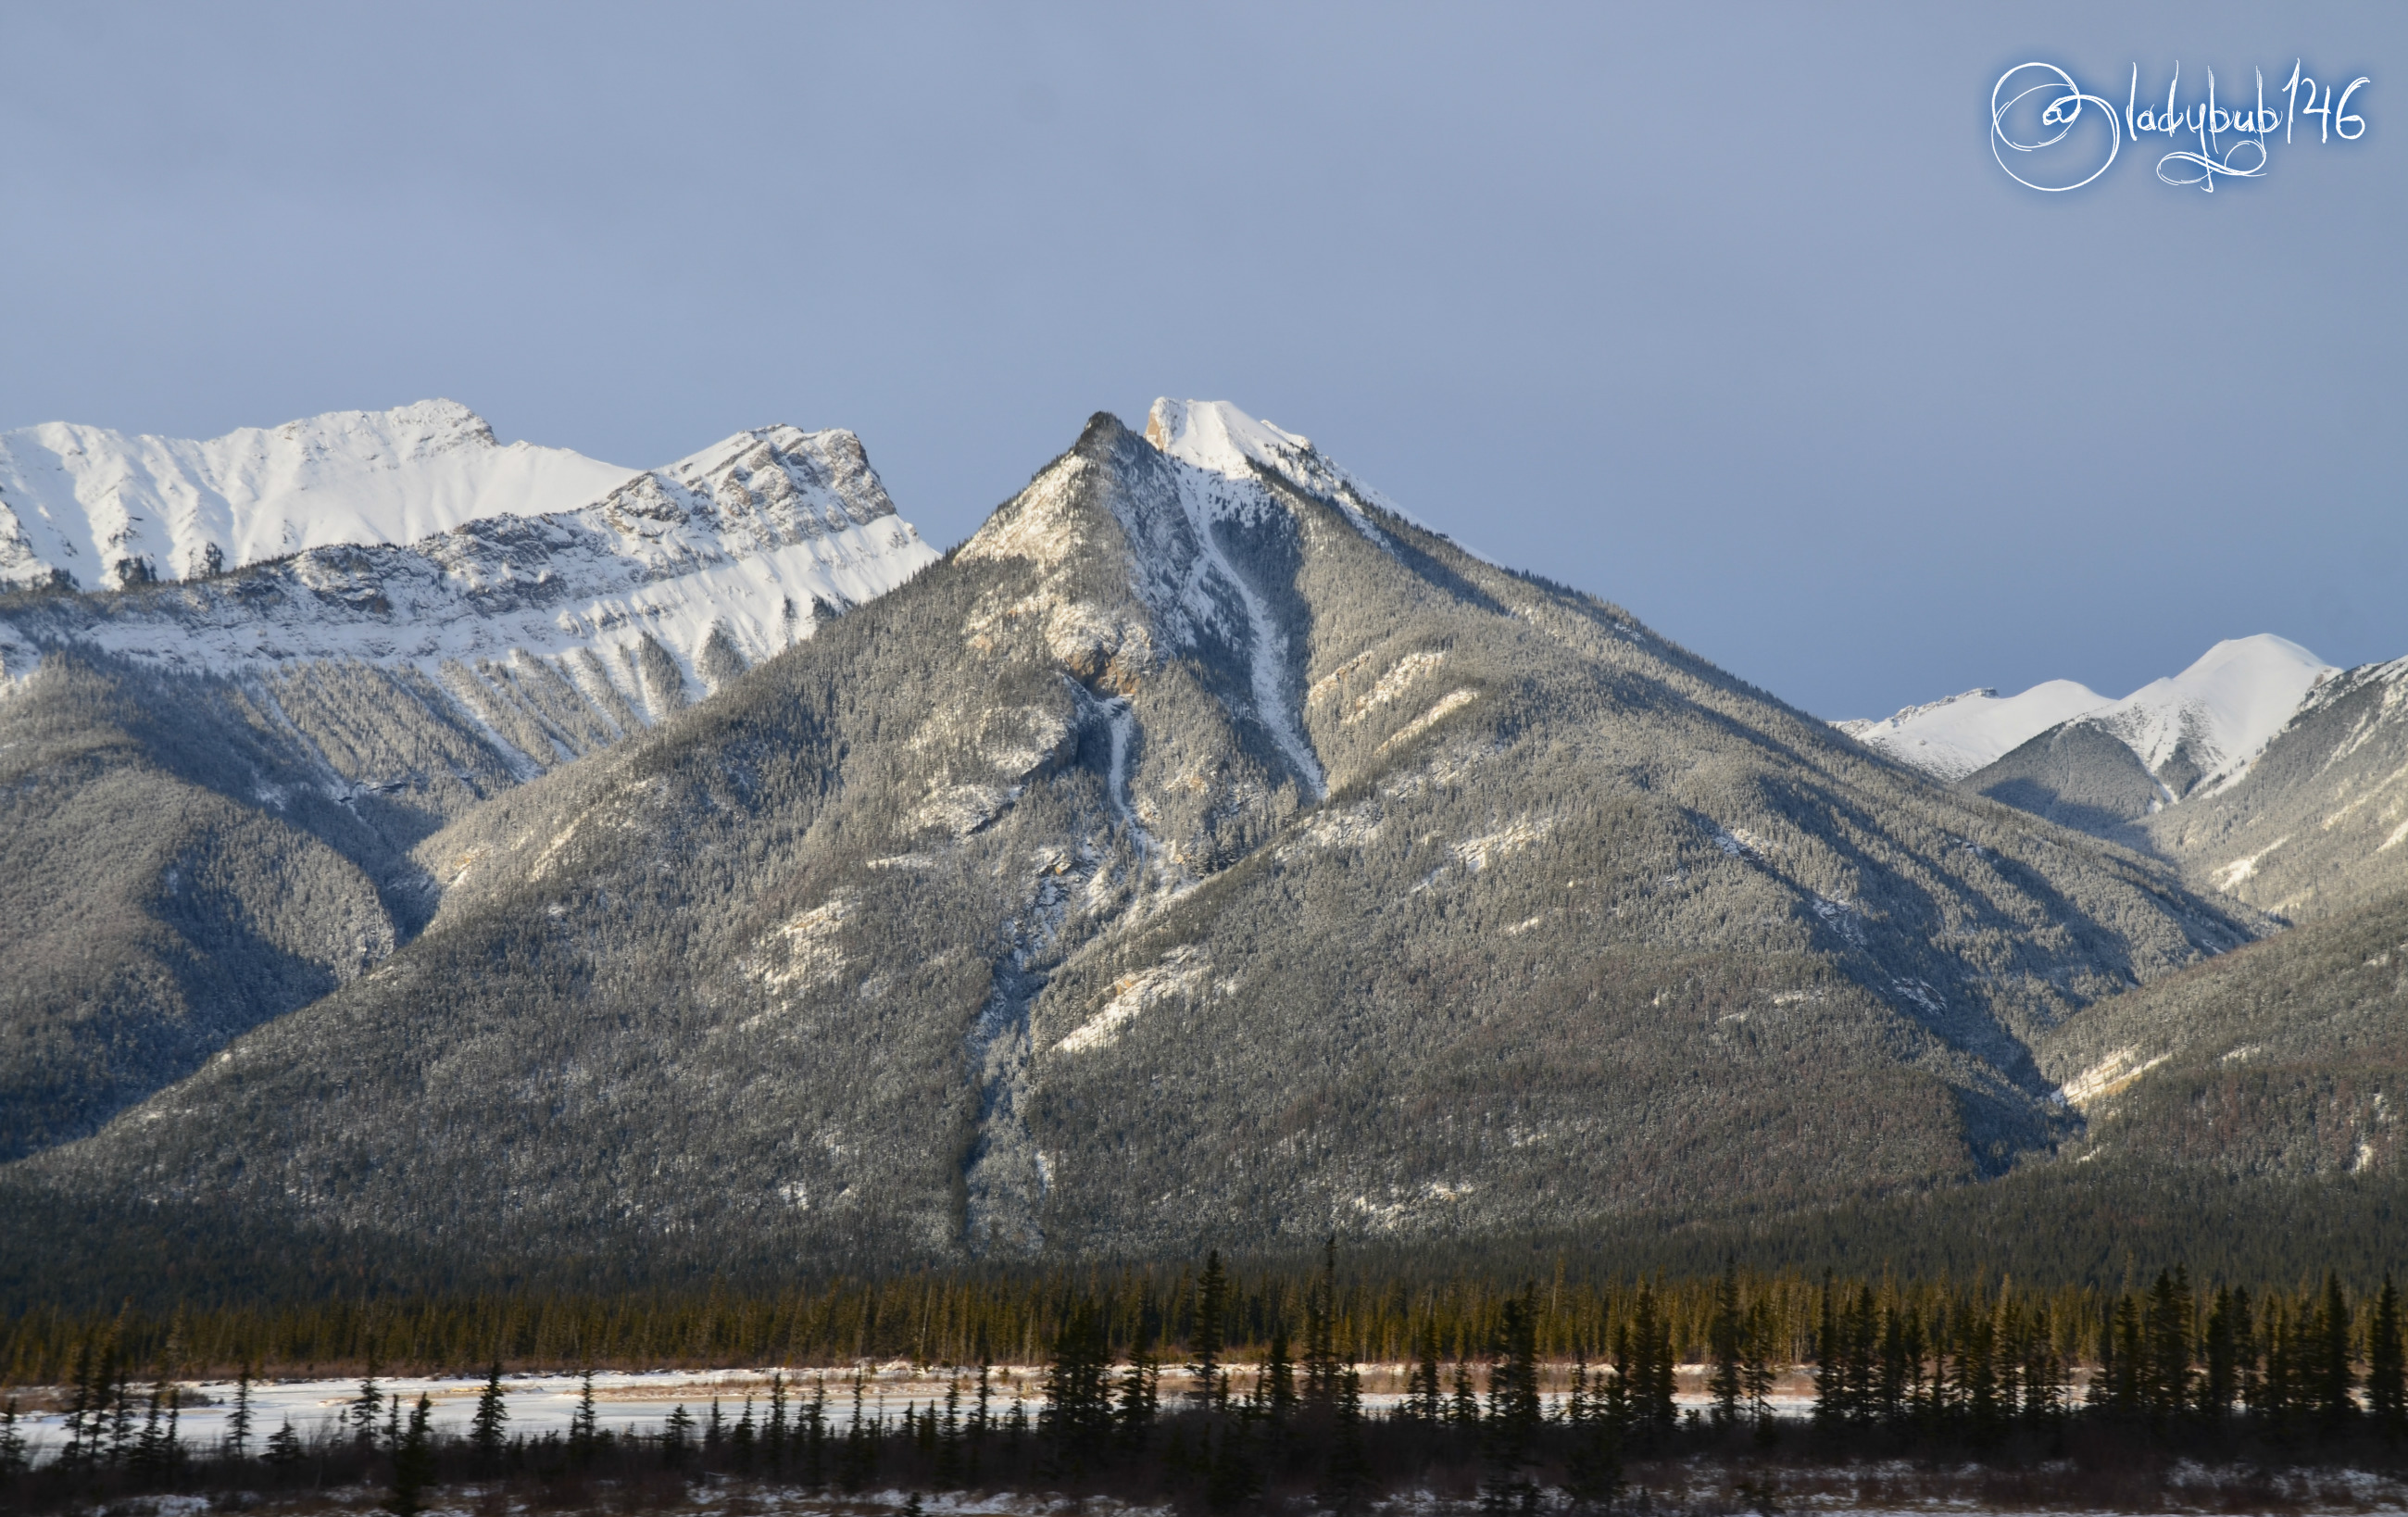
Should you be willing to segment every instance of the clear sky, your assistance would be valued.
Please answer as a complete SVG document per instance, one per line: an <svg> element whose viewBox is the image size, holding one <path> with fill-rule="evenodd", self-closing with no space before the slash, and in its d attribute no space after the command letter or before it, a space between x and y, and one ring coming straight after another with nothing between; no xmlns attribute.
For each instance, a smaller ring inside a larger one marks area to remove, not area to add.
<svg viewBox="0 0 2408 1517"><path fill-rule="evenodd" d="M956 541L1104 408L1135 422L1157 393L1229 400L1313 439L1418 515L1496 558L1598 592L1743 676L1826 716L1873 714L1964 688L2071 677L2118 695L2230 636L2277 631L2344 665L2408 654L2408 6L0 6L0 428L60 419L185 436L442 394L478 408L501 433L646 466L769 421L856 429L906 513L936 542ZM2087 191L2041 195L2007 179L1987 145L1992 81L2027 59L2053 61L2121 107L2132 64L2159 97L2179 60L2185 107L2211 66L2223 102L2304 67L2326 81L2367 76L2358 141L2274 143L2266 176L2203 193L2157 182L2165 139L2133 143Z"/></svg>

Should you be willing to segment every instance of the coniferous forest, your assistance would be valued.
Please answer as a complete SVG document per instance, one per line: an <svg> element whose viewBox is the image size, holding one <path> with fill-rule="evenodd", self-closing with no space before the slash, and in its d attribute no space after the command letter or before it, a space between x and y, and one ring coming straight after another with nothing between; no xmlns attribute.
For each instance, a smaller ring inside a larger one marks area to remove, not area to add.
<svg viewBox="0 0 2408 1517"><path fill-rule="evenodd" d="M781 1295L479 1298L20 1317L7 1328L0 1463L15 1505L49 1510L143 1492L309 1494L366 1486L403 1517L467 1492L518 1492L541 1505L673 1506L726 1483L847 1497L1040 1489L1219 1511L1296 1500L1343 1512L1410 1489L1507 1512L1643 1506L1711 1471L1724 1500L1771 1510L1778 1492L1835 1480L1979 1479L1990 1500L2097 1501L2143 1494L2184 1467L2235 1471L2226 1495L2281 1505L2300 1469L2408 1473L2408 1358L2395 1282L2207 1283L2176 1266L2121 1290L1751 1274L1673 1280L1418 1281L1341 1268L1334 1247L1312 1267L1235 1268L1213 1252L1197 1267L835 1282ZM680 1408L655 1427L606 1430L595 1416L595 1370L767 1366L765 1394ZM524 1369L583 1372L583 1395L567 1432L512 1433L503 1376ZM316 1426L266 1426L249 1400L263 1381L355 1376L357 1392ZM437 1432L426 1399L383 1390L380 1376L480 1375L487 1383L465 1432ZM203 1376L236 1381L224 1435L203 1444L178 1434L179 1381ZM945 1388L924 1400L866 1399L876 1367L900 1359ZM64 1438L36 1465L19 1426L28 1395L54 1395Z"/></svg>

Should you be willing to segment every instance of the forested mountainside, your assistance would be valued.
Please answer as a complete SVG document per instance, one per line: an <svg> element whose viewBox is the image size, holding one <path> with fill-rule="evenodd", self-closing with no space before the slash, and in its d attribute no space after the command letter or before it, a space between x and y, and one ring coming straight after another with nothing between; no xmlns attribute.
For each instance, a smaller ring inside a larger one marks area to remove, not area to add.
<svg viewBox="0 0 2408 1517"><path fill-rule="evenodd" d="M2408 1099L2408 896L2396 895L2340 911L2098 1005L2041 1038L2040 1060L2090 1120L2079 1156L2127 1152L2243 1178L2308 1179L2400 1173L2402 1099Z"/></svg>
<svg viewBox="0 0 2408 1517"><path fill-rule="evenodd" d="M156 452L138 507L153 510L181 501L185 550L206 527L236 545L262 537L281 512L302 537L327 531L326 513L370 536L430 520L450 529L414 542L320 547L178 583L145 571L111 593L0 596L0 1160L93 1131L113 1113L190 1071L235 1035L328 993L408 940L432 917L440 888L408 852L465 809L580 754L599 751L807 637L821 622L885 591L935 557L896 513L858 443L848 432L745 432L658 472L627 473L580 461L538 480L536 504L603 467L609 493L576 510L530 514L509 486L532 465L524 451L460 424L381 472L370 466L396 430L426 421L406 407L401 412L319 419L258 445L275 468L236 448L232 462L215 455L249 436L120 450L137 463ZM119 479L115 494L84 503L96 522L125 518L136 540L150 528ZM240 508L214 529L197 480L217 482Z"/></svg>
<svg viewBox="0 0 2408 1517"><path fill-rule="evenodd" d="M376 968L247 1036L96 1136L19 1166L66 1206L208 1203L277 1225L326 1225L440 1251L495 1246L529 1259L644 1246L656 1261L771 1247L857 1262L1283 1246L1326 1234L1435 1238L1899 1192L1998 1173L2076 1132L2033 1048L2085 1006L2249 940L2262 919L2185 887L2162 866L1918 777L1658 638L1615 608L1480 561L1397 514L1306 443L1222 407L1160 403L1142 438L1106 415L945 561L652 729L461 813L414 850L442 898L431 927Z"/></svg>

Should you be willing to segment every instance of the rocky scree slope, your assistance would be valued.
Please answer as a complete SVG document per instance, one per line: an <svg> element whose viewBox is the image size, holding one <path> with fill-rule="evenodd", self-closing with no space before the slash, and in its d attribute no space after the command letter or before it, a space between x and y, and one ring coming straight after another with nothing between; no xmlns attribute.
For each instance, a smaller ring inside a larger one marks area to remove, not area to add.
<svg viewBox="0 0 2408 1517"><path fill-rule="evenodd" d="M433 925L376 969L245 1038L97 1136L19 1166L20 1178L83 1197L225 1200L267 1214L471 1247L894 1260L1289 1243L1329 1232L1440 1234L1894 1192L1992 1175L2074 1133L2031 1046L2086 1005L2249 939L2259 919L2186 890L2160 866L1908 773L1661 639L1612 607L1480 561L1393 511L1306 442L1225 406L1161 402L1141 437L1106 415L945 561L654 728L466 812L415 850L444 893Z"/></svg>
<svg viewBox="0 0 2408 1517"><path fill-rule="evenodd" d="M419 931L433 915L441 885L409 852L454 816L535 775L643 730L860 601L886 592L936 557L898 516L852 434L778 427L742 434L666 469L627 477L579 509L473 517L417 542L330 545L197 580L89 594L45 591L0 598L0 1158L89 1133L118 1109L189 1071L233 1035L321 995ZM441 494L454 454L362 480L363 460L322 448L298 471L310 488L243 497L322 533L327 523L294 504L329 496L378 530L494 507L512 475L499 465L461 497ZM382 440L424 407L375 417L319 418ZM408 487L437 491L393 505L382 494ZM219 443L145 446L207 452Z"/></svg>

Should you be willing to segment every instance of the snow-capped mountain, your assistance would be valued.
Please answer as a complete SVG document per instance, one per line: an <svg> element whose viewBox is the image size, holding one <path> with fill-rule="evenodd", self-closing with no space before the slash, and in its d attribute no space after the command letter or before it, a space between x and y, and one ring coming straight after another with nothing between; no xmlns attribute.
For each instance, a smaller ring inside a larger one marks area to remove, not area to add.
<svg viewBox="0 0 2408 1517"><path fill-rule="evenodd" d="M357 508L307 526L319 537L339 526L364 535L204 580L144 584L118 594L36 596L0 611L0 676L27 678L47 648L85 647L171 672L238 677L324 659L416 669L538 767L662 715L808 635L829 615L894 588L938 556L895 509L853 434L780 426L740 433L666 467L633 476L609 469L602 493L568 509L526 511L545 495L500 493L489 469L482 496L454 490L477 457L508 457L471 412L452 436L482 439L441 451L431 500L394 494L408 475L320 454L310 493ZM378 438L406 429L403 418L457 411L439 401L369 419L342 436ZM453 516L474 506L508 508L397 544L372 534ZM291 518L296 496L265 498Z"/></svg>
<svg viewBox="0 0 2408 1517"><path fill-rule="evenodd" d="M1990 764L2041 732L2112 703L2077 680L2048 680L2014 696L2000 697L1995 689L1983 688L1903 709L1887 719L1853 719L1833 723L1866 744L1944 780L1954 781Z"/></svg>
<svg viewBox="0 0 2408 1517"><path fill-rule="evenodd" d="M638 475L552 450L498 449L481 420L445 401L194 444L49 427L12 437L6 488L28 587L0 595L0 1158L78 1134L212 1054L229 1038L360 976L425 926L461 863L414 860L410 850L446 822L577 757L609 748L909 579L938 557L898 516L853 434L780 426L740 433L668 466ZM112 554L107 588L76 592L50 569ZM53 532L36 552L22 522Z"/></svg>
<svg viewBox="0 0 2408 1517"><path fill-rule="evenodd" d="M383 411L336 412L205 440L174 439L55 422L0 435L0 589L43 586L100 590L210 575L311 548L416 541L469 522L501 516L541 515L584 505L626 480L635 471L559 449L499 443L485 420L455 402L437 398Z"/></svg>
<svg viewBox="0 0 2408 1517"><path fill-rule="evenodd" d="M2110 701L2074 680L2052 680L2008 698L1984 689L1906 709L1885 720L1836 723L1861 741L1947 782L1964 780L2040 737L2076 720L2091 723L2127 748L2162 789L2165 803L2234 780L2338 669L2294 642L2270 633L2219 642L2181 673L2153 681L2121 699Z"/></svg>
<svg viewBox="0 0 2408 1517"><path fill-rule="evenodd" d="M50 1123L21 1169L109 1216L165 1196L204 1195L263 1226L291 1222L473 1252L500 1237L544 1250L870 1261L1301 1246L1328 1237L1584 1228L1614 1215L1926 1189L2037 1158L2071 1129L2028 1041L2099 997L2254 937L2255 915L2186 888L2165 867L1920 780L1584 594L1484 562L1389 509L1304 440L1219 403L1162 401L1140 435L1106 414L944 559L652 733L453 808L444 733L413 724L356 763L363 814L409 801L431 825L406 841L435 889L435 919L368 969L337 964L303 1007L219 1032L223 1047L134 1070ZM661 520L724 542L758 513L798 442L627 486L576 532ZM40 680L34 699L0 705L0 782L37 700L73 715ZM34 1038L0 1038L33 1080L65 1083ZM550 664L533 656L477 676L536 693ZM279 674L250 682L298 708L307 679ZM121 868L131 824L87 854ZM60 909L29 889L21 911L47 923Z"/></svg>

